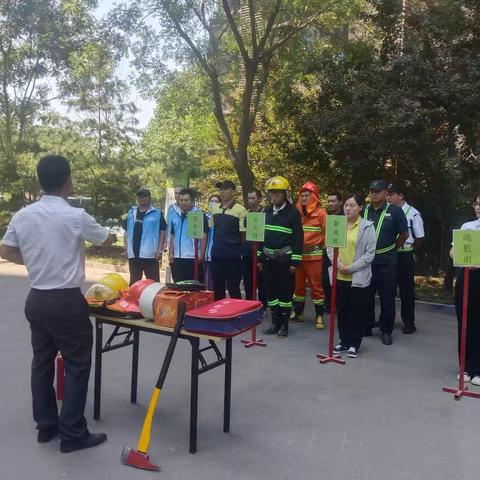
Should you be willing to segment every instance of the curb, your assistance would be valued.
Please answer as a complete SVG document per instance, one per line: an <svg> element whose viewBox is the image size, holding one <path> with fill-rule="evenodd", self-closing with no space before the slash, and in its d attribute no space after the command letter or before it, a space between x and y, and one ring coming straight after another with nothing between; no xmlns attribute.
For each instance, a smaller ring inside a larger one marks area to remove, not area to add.
<svg viewBox="0 0 480 480"><path fill-rule="evenodd" d="M129 271L127 266L125 265L109 264L108 263L96 262L86 261L85 263L85 267L87 268L91 268L109 271L113 271L117 272L128 273Z"/></svg>

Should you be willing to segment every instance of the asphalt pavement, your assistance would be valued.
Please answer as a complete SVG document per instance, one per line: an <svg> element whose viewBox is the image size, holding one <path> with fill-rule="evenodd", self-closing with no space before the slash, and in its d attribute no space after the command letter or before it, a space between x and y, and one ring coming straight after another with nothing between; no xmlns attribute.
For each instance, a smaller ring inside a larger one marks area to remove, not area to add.
<svg viewBox="0 0 480 480"><path fill-rule="evenodd" d="M456 384L456 323L453 308L417 305L417 334L401 335L398 320L392 346L383 346L378 335L364 340L358 359L346 359L346 365L319 365L315 353L327 351L328 332L313 329L313 309L307 310L307 322L293 325L288 339L266 337L267 348L244 349L238 337L234 342L231 433L223 434L223 369L217 369L200 376L199 399L198 451L194 456L188 453L190 346L184 341L179 342L155 415L150 454L163 467L160 473L138 471L120 464L120 454L124 445L135 447L148 403L169 338L142 333L140 340L140 364L137 405L129 404L131 353L129 347L105 354L103 365L102 416L100 421L93 421L93 385L89 392L86 414L91 432L107 432L109 441L97 448L68 454L60 454L58 438L47 444L38 444L32 418L29 380L31 353L28 324L22 311L29 286L23 268L0 261L0 302L2 314L0 324L0 377L2 386L0 396L0 480L102 479L249 480L469 480L478 477L480 443L479 400L468 398L458 401L442 391L442 386ZM105 271L88 271L89 282L102 275Z"/></svg>

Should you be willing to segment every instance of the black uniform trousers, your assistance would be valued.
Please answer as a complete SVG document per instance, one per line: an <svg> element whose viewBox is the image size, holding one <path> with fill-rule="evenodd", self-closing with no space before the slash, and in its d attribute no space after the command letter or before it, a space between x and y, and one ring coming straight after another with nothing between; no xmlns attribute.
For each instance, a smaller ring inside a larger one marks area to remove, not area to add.
<svg viewBox="0 0 480 480"><path fill-rule="evenodd" d="M131 285L137 281L142 279L144 273L146 279L150 279L156 282L160 281L159 263L156 259L134 258L129 258L130 284Z"/></svg>
<svg viewBox="0 0 480 480"><path fill-rule="evenodd" d="M242 260L243 268L243 282L245 291L246 299L253 300L253 261L252 257L245 256ZM264 283L263 273L257 269L257 280L258 300L261 301L265 308L267 305L267 301Z"/></svg>
<svg viewBox="0 0 480 480"><path fill-rule="evenodd" d="M39 430L47 429L58 426L60 439L79 440L87 434L87 424L84 414L91 364L91 355L93 340L93 331L88 312L88 306L79 288L56 290L31 290L26 300L25 313L30 325L33 356L31 371L31 385L33 405L33 417ZM55 392L53 385L55 370L55 360L58 350L62 355L65 367L64 398L60 414L58 414Z"/></svg>
<svg viewBox="0 0 480 480"><path fill-rule="evenodd" d="M240 285L242 273L242 261L240 258L236 259L222 259L216 258L211 260L212 268L212 277L214 289L214 299L215 301L223 299L227 296L225 290L227 288L230 298L242 299L241 294Z"/></svg>
<svg viewBox="0 0 480 480"><path fill-rule="evenodd" d="M195 263L194 259L174 258L173 263L171 266L172 277L174 282L177 282L187 280L195 280ZM203 283L203 264L199 263L198 268L198 273L199 275L198 280Z"/></svg>
<svg viewBox="0 0 480 480"><path fill-rule="evenodd" d="M351 286L352 282L350 281L337 280L337 299L338 327L340 342L346 348L354 347L358 349L360 347L365 329L370 315L369 308L371 299L370 286L361 288Z"/></svg>
<svg viewBox="0 0 480 480"><path fill-rule="evenodd" d="M480 270L470 270L467 323L466 354L465 371L471 376L480 376ZM463 305L464 282L463 281L463 269L460 270L457 276L457 281L455 291L455 304L458 326L458 353L460 357L461 332Z"/></svg>
<svg viewBox="0 0 480 480"><path fill-rule="evenodd" d="M375 294L378 293L380 301L380 305L381 311L379 319L380 327L381 331L391 335L393 331L396 313L395 299L397 282L396 277L396 263L390 263L386 264L372 264L372 275L369 306L369 318L367 328L373 328L375 321Z"/></svg>
<svg viewBox="0 0 480 480"><path fill-rule="evenodd" d="M414 251L408 252L398 252L397 257L397 280L401 303L401 314L402 320L405 326L410 328L415 326L415 294L414 271Z"/></svg>
<svg viewBox="0 0 480 480"><path fill-rule="evenodd" d="M267 297L267 301L272 313L272 322L281 321L283 316L287 321L291 311L294 288L294 275L290 271L290 260L275 260L267 259L263 264L263 271Z"/></svg>

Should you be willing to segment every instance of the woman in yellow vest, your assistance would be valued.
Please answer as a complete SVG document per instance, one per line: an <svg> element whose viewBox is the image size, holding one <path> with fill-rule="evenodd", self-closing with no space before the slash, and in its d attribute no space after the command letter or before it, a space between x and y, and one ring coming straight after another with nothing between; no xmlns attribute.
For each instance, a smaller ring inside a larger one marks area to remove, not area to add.
<svg viewBox="0 0 480 480"><path fill-rule="evenodd" d="M346 197L344 205L344 213L347 220L347 226L346 247L339 249L337 268L337 300L338 326L340 342L334 349L334 353L339 354L346 352L348 357L357 358L365 327L369 318L369 304L370 294L369 290L372 275L371 264L375 256L376 244L376 236L373 222L362 218L360 214L364 204L364 198L357 194L351 194ZM327 248L328 257L333 261L333 248ZM329 267L330 278L332 278L333 268Z"/></svg>

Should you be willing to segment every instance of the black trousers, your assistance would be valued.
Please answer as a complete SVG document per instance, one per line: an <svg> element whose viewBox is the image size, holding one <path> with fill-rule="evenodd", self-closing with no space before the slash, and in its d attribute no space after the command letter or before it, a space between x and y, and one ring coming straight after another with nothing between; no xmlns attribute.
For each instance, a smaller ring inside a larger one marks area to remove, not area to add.
<svg viewBox="0 0 480 480"><path fill-rule="evenodd" d="M263 272L268 304L271 310L273 323L280 322L282 319L287 321L291 311L294 288L294 281L295 277L290 271L290 260L267 260L263 265Z"/></svg>
<svg viewBox="0 0 480 480"><path fill-rule="evenodd" d="M243 283L247 300L253 300L253 283L253 261L252 257L245 257L242 259L243 269ZM267 306L266 292L265 291L263 273L257 269L257 282L258 300L262 302L265 307Z"/></svg>
<svg viewBox="0 0 480 480"><path fill-rule="evenodd" d="M80 439L87 434L87 424L84 414L91 364L91 355L93 340L93 330L89 317L87 304L79 288L77 289L52 290L44 291L32 289L26 299L25 314L30 324L33 355L31 370L31 385L33 405L33 417L39 430L51 428L58 425L59 434L62 439ZM58 415L55 393L53 385L55 370L55 358L59 350L63 356L65 368L64 398L60 414Z"/></svg>
<svg viewBox="0 0 480 480"><path fill-rule="evenodd" d="M364 332L370 315L369 308L371 298L370 287L360 288L351 286L351 282L347 281L337 280L337 301L338 323L338 328L340 339L340 343L347 348L352 347L359 348L361 344Z"/></svg>
<svg viewBox="0 0 480 480"><path fill-rule="evenodd" d="M212 274L214 290L214 300L220 300L226 297L225 289L227 288L230 298L242 299L241 294L240 286L242 271L242 263L241 259L212 259Z"/></svg>
<svg viewBox="0 0 480 480"><path fill-rule="evenodd" d="M324 293L324 304L326 312L329 309L331 297L331 286L329 277L329 273L328 269L331 264L327 254L326 249L325 248L323 255L322 279L322 285Z"/></svg>
<svg viewBox="0 0 480 480"><path fill-rule="evenodd" d="M401 302L401 317L403 322L406 327L411 327L415 326L415 294L414 271L415 260L414 259L414 251L409 252L399 252L397 255L397 281Z"/></svg>
<svg viewBox="0 0 480 480"><path fill-rule="evenodd" d="M153 259L131 258L129 260L130 282L130 286L137 281L142 279L143 274L145 274L145 278L154 280L156 282L160 282L159 263L157 260Z"/></svg>
<svg viewBox="0 0 480 480"><path fill-rule="evenodd" d="M382 264L378 265L372 265L372 277L370 293L369 312L369 318L367 328L372 328L375 321L375 295L377 291L380 299L380 305L381 311L379 319L381 331L391 335L393 331L396 313L395 301L396 289L396 264Z"/></svg>
<svg viewBox="0 0 480 480"><path fill-rule="evenodd" d="M480 376L480 270L470 270L467 323L466 354L465 371L472 376ZM463 269L461 269L457 277L457 281L455 291L455 304L458 326L458 353L460 357L461 332L463 305L463 295L464 291L463 284Z"/></svg>
<svg viewBox="0 0 480 480"><path fill-rule="evenodd" d="M173 264L171 264L171 269L173 281L176 282L187 280L194 280L195 276L194 273L195 267L195 263L194 259L174 258ZM199 276L198 280L203 282L203 265L199 263Z"/></svg>

